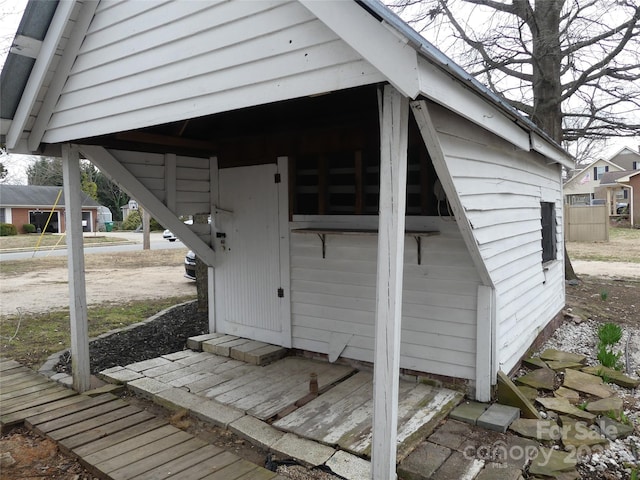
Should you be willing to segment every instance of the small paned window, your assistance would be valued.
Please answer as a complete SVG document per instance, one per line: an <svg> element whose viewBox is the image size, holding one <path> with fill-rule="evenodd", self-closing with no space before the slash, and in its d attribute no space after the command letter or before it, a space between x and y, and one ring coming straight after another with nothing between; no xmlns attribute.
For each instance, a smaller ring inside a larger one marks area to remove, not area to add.
<svg viewBox="0 0 640 480"><path fill-rule="evenodd" d="M556 225L555 204L551 202L541 202L542 245L542 262L545 263L556 259Z"/></svg>

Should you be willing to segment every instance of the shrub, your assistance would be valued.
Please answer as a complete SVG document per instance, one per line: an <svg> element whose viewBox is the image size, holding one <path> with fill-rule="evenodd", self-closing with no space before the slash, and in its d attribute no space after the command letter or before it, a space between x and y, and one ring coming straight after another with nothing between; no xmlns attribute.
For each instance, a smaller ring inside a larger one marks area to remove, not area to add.
<svg viewBox="0 0 640 480"><path fill-rule="evenodd" d="M0 236L12 236L17 235L17 229L14 224L4 223L0 223Z"/></svg>
<svg viewBox="0 0 640 480"><path fill-rule="evenodd" d="M600 344L598 350L597 358L603 366L617 370L622 370L622 365L620 361L621 353L616 353L609 349L604 344Z"/></svg>
<svg viewBox="0 0 640 480"><path fill-rule="evenodd" d="M35 225L31 224L24 224L22 227L23 231L28 234L33 233L35 233L36 229Z"/></svg>
<svg viewBox="0 0 640 480"><path fill-rule="evenodd" d="M122 230L135 230L142 225L142 222L140 213L137 209L129 213L122 223ZM163 227L153 217L150 222L150 230L153 231L163 230Z"/></svg>
<svg viewBox="0 0 640 480"><path fill-rule="evenodd" d="M612 323L608 323L601 325L598 329L598 335L601 344L608 345L613 345L619 342L622 337L622 330L620 326L616 324Z"/></svg>

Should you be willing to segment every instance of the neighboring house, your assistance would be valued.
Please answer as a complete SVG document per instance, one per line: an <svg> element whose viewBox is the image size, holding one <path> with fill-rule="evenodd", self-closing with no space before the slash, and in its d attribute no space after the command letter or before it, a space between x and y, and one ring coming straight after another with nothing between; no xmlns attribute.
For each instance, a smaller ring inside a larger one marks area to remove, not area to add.
<svg viewBox="0 0 640 480"><path fill-rule="evenodd" d="M65 209L63 188L58 186L35 186L13 185L0 185L0 222L14 224L20 233L24 233L23 224L34 224L37 232L58 233L66 233L64 213ZM82 231L87 232L97 231L100 204L83 193L81 202L82 212Z"/></svg>
<svg viewBox="0 0 640 480"><path fill-rule="evenodd" d="M628 171L640 170L640 154L628 147L624 147L608 159L599 159L595 161L573 174L570 179L566 181L563 188L564 192L565 203L571 205L590 205L594 199L606 200L606 189L599 189L602 183L603 176L609 173ZM616 198L616 202L612 202L612 207L621 202L628 203L628 191L625 195L624 189L618 189ZM610 177L605 177L607 184Z"/></svg>
<svg viewBox="0 0 640 480"><path fill-rule="evenodd" d="M210 329L315 353L327 358L374 363L374 399L389 415L374 420L374 442L394 443L388 420L398 413L393 391L400 369L464 379L479 400L489 400L498 370L511 371L564 306L562 167L573 168L573 159L540 130L472 78L376 0L331 2L300 0L287 2L57 2L46 36L34 27L29 35L43 38L33 69L20 70L22 50L14 49L2 72L2 129L10 151L61 155L65 165L75 165L77 150L112 178L209 265ZM35 25L31 15L44 15L53 2L31 2L21 25ZM179 217L209 212L212 225L185 225ZM81 374L74 374L74 385L82 389ZM379 454L374 463L396 458Z"/></svg>
<svg viewBox="0 0 640 480"><path fill-rule="evenodd" d="M629 171L615 179L616 187L623 187L627 193L627 199L628 208L627 212L629 215L631 226L640 225L640 170L635 170L633 171Z"/></svg>

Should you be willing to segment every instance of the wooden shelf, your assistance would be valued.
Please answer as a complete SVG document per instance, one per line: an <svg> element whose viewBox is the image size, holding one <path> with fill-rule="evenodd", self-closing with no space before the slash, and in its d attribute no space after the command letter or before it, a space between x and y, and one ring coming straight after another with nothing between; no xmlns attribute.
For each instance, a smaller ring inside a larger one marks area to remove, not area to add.
<svg viewBox="0 0 640 480"><path fill-rule="evenodd" d="M326 235L350 235L373 236L378 234L378 229L355 229L311 228L303 228L301 229L293 229L291 233L308 234L315 234L320 238L322 246L322 258L326 258ZM406 236L411 236L416 240L417 248L417 255L418 265L421 265L421 241L422 237L438 235L441 232L435 231L428 231L406 230L405 233Z"/></svg>

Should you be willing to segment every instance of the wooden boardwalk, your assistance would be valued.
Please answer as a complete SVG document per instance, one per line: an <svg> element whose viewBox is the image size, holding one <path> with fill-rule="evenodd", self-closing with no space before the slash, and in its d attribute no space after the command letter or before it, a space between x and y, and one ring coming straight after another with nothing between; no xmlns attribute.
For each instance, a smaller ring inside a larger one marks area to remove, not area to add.
<svg viewBox="0 0 640 480"><path fill-rule="evenodd" d="M80 395L42 376L12 360L0 359L0 427L4 430L20 423L57 442L61 449L75 457L95 476L103 479L126 480L151 480L159 478L189 480L276 480L280 478L276 474L201 440L134 406L109 393L94 396Z"/></svg>

